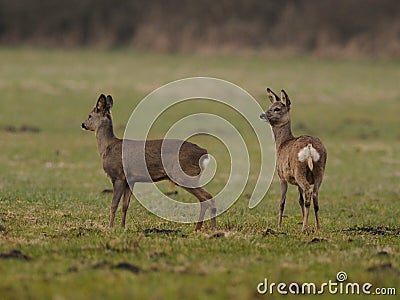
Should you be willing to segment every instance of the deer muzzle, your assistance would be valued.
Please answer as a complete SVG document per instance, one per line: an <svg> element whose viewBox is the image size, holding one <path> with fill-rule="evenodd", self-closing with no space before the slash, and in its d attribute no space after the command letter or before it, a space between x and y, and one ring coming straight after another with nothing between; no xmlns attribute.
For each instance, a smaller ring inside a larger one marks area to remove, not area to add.
<svg viewBox="0 0 400 300"><path fill-rule="evenodd" d="M263 113L260 115L260 119L267 122L269 121L265 113Z"/></svg>

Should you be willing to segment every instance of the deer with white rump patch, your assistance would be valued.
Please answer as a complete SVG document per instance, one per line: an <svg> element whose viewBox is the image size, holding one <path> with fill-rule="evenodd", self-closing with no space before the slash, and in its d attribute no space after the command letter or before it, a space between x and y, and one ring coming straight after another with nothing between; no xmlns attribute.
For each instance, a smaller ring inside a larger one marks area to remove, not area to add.
<svg viewBox="0 0 400 300"><path fill-rule="evenodd" d="M200 214L195 229L200 230L202 226L206 210L210 207L212 228L216 229L216 210L214 197L199 185L200 176L209 161L207 150L187 141L169 139L153 140L122 140L114 135L111 111L113 100L110 95L106 96L101 94L95 106L91 111L87 120L81 125L83 129L95 132L99 154L103 161L103 168L113 183L113 194L110 215L110 221L109 226L113 228L116 211L122 196L122 217L121 226L125 228L126 215L132 193L130 188L137 182L155 182L163 180L170 180L198 198L200 202ZM124 155L129 159L125 160L125 171L122 156L124 146Z"/></svg>
<svg viewBox="0 0 400 300"><path fill-rule="evenodd" d="M276 148L276 167L280 180L281 190L280 207L278 227L281 227L286 197L288 183L298 186L299 202L303 216L302 231L306 231L308 226L308 219L310 206L312 200L314 208L317 231L320 227L318 212L319 208L318 201L318 194L323 178L327 157L327 151L323 144L319 138L305 135L298 137L293 136L291 130L290 110L291 102L286 92L282 89L280 99L271 89L267 88L267 95L272 103L266 112L260 115L261 119L269 123L272 128L275 140ZM310 185L314 185L313 189Z"/></svg>

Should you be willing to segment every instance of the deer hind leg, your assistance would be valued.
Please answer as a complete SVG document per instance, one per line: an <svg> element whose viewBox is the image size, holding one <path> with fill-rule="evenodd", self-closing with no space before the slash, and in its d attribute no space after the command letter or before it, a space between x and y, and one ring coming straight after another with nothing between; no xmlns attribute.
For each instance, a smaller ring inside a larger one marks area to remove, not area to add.
<svg viewBox="0 0 400 300"><path fill-rule="evenodd" d="M288 185L287 181L283 180L281 180L281 193L280 204L280 208L278 224L278 228L281 228L282 221L285 204L286 198L286 196Z"/></svg>
<svg viewBox="0 0 400 300"><path fill-rule="evenodd" d="M305 188L305 210L303 218L303 222L302 229L303 232L307 230L308 228L308 220L310 208L311 202L311 200L313 193L312 189L309 185L308 188Z"/></svg>
<svg viewBox="0 0 400 300"><path fill-rule="evenodd" d="M175 187L176 183L171 180L169 182L168 188L168 192L172 192Z"/></svg>
<svg viewBox="0 0 400 300"><path fill-rule="evenodd" d="M131 196L132 194L131 190L129 186L127 186L124 191L122 198L122 214L121 227L125 228L126 219L126 215L129 207L130 201ZM133 189L133 184L132 187Z"/></svg>
<svg viewBox="0 0 400 300"><path fill-rule="evenodd" d="M213 230L216 230L216 218L217 210L216 206L215 199L212 198L210 201L211 213L210 211L211 217L211 225Z"/></svg>
<svg viewBox="0 0 400 300"><path fill-rule="evenodd" d="M119 204L122 195L126 187L126 182L122 180L115 180L113 183L113 194L112 201L110 209L110 221L109 226L111 229L114 225L115 214Z"/></svg>
<svg viewBox="0 0 400 300"><path fill-rule="evenodd" d="M298 201L301 208L303 219L304 217L304 203L303 192L301 188L300 187L299 185L298 187L299 197Z"/></svg>
<svg viewBox="0 0 400 300"><path fill-rule="evenodd" d="M320 224L318 215L319 207L318 200L319 194L319 190L322 180L321 178L321 180L317 180L314 184L313 195L313 202L314 210L316 221L316 227L318 231L320 228Z"/></svg>
<svg viewBox="0 0 400 300"><path fill-rule="evenodd" d="M302 230L303 232L307 230L308 226L308 220L311 202L311 200L313 195L313 191L311 187L306 178L301 177L297 177L296 180L299 186L304 193L304 210L303 221Z"/></svg>
<svg viewBox="0 0 400 300"><path fill-rule="evenodd" d="M212 195L202 188L192 188L182 187L186 190L192 194L196 197L197 197L200 202L200 212L198 221L195 227L196 232L197 231L201 229L204 219L205 213L207 209L207 208L211 208L211 224L213 229L216 229L216 213L215 200L214 200Z"/></svg>
<svg viewBox="0 0 400 300"><path fill-rule="evenodd" d="M318 190L314 190L316 189L314 187L313 198L313 203L315 216L316 222L316 229L319 230L320 228L320 226L318 214L319 209L318 200Z"/></svg>

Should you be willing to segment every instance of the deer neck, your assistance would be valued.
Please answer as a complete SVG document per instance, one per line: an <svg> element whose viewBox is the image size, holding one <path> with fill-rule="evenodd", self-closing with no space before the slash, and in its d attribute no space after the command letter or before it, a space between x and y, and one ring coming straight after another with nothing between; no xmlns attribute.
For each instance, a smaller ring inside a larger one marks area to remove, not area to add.
<svg viewBox="0 0 400 300"><path fill-rule="evenodd" d="M272 127L272 128L274 135L276 147L276 149L279 149L282 144L289 140L294 139L294 137L291 131L291 124L290 119L288 122L282 125Z"/></svg>
<svg viewBox="0 0 400 300"><path fill-rule="evenodd" d="M98 150L101 157L103 157L108 145L112 143L116 138L114 134L112 120L107 118L96 130L95 132L97 141Z"/></svg>

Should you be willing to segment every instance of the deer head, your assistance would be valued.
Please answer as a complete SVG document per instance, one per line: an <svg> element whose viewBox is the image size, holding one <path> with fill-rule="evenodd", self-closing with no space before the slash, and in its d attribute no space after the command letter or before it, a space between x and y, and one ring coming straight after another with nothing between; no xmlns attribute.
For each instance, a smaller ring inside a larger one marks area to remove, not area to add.
<svg viewBox="0 0 400 300"><path fill-rule="evenodd" d="M269 123L273 127L279 127L286 124L290 121L290 114L289 114L291 102L287 94L284 90L281 90L281 97L279 97L269 88L267 88L266 92L272 104L269 107L264 113L260 115L261 119Z"/></svg>
<svg viewBox="0 0 400 300"><path fill-rule="evenodd" d="M110 122L111 118L111 109L113 105L113 100L111 96L109 94L107 97L103 94L101 94L95 106L90 113L87 120L86 121L82 123L81 127L85 130L96 131L99 126L109 119Z"/></svg>

